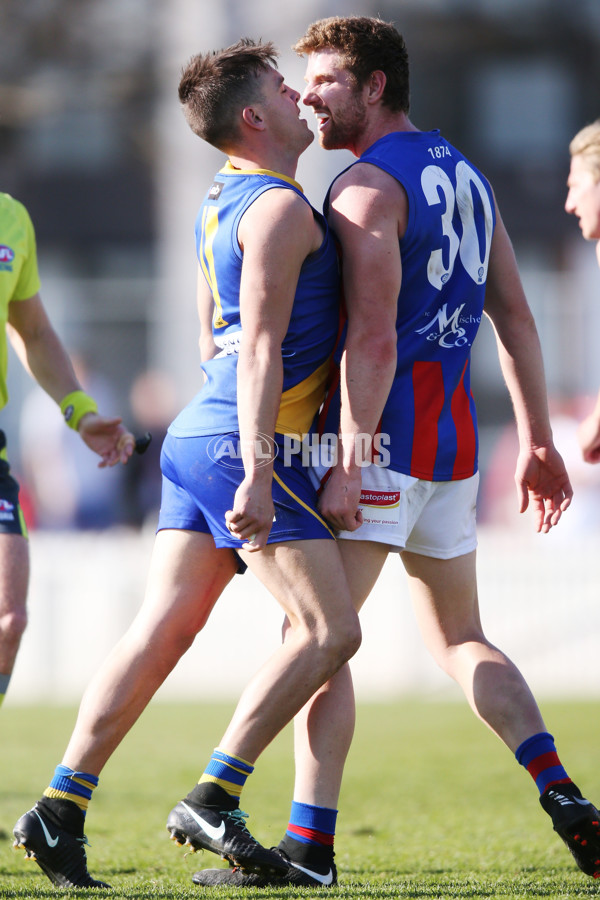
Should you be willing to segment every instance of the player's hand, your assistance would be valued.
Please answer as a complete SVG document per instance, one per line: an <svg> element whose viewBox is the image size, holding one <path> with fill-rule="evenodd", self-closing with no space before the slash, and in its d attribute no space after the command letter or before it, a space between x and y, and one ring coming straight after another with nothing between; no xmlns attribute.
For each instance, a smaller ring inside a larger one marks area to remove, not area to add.
<svg viewBox="0 0 600 900"><path fill-rule="evenodd" d="M240 548L252 552L263 549L266 545L269 534L271 530L274 518L274 507L272 497L272 479L262 479L258 482L245 478L236 491L232 510L228 510L225 515L226 525L233 537L243 542Z"/></svg>
<svg viewBox="0 0 600 900"><path fill-rule="evenodd" d="M519 454L515 476L520 513L525 512L529 505L533 508L535 525L538 532L546 533L559 522L562 514L570 505L574 493L562 458L552 443L544 447L530 449Z"/></svg>
<svg viewBox="0 0 600 900"><path fill-rule="evenodd" d="M133 453L135 445L135 437L122 424L122 419L118 417L112 418L107 418L95 413L86 413L79 422L78 431L82 439L90 449L101 457L99 468L111 467L119 463L125 464Z"/></svg>
<svg viewBox="0 0 600 900"><path fill-rule="evenodd" d="M319 510L322 515L335 531L354 531L359 528L363 520L362 512L358 508L361 494L362 476L360 468L354 468L350 471L344 470L342 466L334 466L319 499Z"/></svg>

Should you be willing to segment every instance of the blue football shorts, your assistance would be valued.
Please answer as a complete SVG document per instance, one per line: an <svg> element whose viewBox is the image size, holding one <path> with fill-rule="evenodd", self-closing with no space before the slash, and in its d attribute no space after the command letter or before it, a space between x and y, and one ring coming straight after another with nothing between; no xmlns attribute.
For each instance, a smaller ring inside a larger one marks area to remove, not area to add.
<svg viewBox="0 0 600 900"><path fill-rule="evenodd" d="M168 433L164 441L161 454L162 487L161 506L157 530L166 529L188 530L212 534L217 548L240 549L243 542L233 537L226 526L225 513L233 508L234 494L245 476L240 449L239 433L211 436L177 437ZM299 454L283 456L283 436L275 435L276 454L273 473L273 499L275 515L268 543L315 539L335 539L334 535L317 510L317 492L312 483L307 467L303 466Z"/></svg>
<svg viewBox="0 0 600 900"><path fill-rule="evenodd" d="M0 429L0 534L15 534L27 537L27 530L24 518L19 502L19 484L11 475L6 453L6 438L4 432Z"/></svg>

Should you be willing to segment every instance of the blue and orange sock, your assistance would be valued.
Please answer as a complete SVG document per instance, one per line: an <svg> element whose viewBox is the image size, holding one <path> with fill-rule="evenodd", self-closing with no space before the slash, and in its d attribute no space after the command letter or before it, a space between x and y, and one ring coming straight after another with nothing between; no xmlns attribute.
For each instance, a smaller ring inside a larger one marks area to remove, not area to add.
<svg viewBox="0 0 600 900"><path fill-rule="evenodd" d="M85 814L93 791L98 785L99 778L91 774L73 770L62 764L56 767L54 775L49 785L44 792L43 796L51 800L68 800L76 804Z"/></svg>
<svg viewBox="0 0 600 900"><path fill-rule="evenodd" d="M531 737L521 743L515 752L516 760L525 767L534 780L541 796L550 785L572 783L557 754L553 736L545 731Z"/></svg>

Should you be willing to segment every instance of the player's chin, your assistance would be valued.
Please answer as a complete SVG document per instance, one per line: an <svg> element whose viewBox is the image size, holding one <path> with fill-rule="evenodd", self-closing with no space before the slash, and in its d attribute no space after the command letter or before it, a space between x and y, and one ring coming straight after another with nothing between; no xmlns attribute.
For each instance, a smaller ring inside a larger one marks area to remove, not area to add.
<svg viewBox="0 0 600 900"><path fill-rule="evenodd" d="M328 135L320 132L319 135L319 143L322 149L330 150L343 149L339 144Z"/></svg>

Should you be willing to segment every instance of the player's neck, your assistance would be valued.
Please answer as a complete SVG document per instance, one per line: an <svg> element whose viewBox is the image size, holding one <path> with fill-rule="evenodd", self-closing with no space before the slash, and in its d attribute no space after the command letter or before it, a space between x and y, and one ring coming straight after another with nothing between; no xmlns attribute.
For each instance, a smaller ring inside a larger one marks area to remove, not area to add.
<svg viewBox="0 0 600 900"><path fill-rule="evenodd" d="M298 156L291 157L280 153L262 153L234 152L229 154L229 160L234 167L244 170L255 170L257 169L266 170L278 173L295 180L298 161Z"/></svg>
<svg viewBox="0 0 600 900"><path fill-rule="evenodd" d="M389 134L397 132L416 132L420 130L415 127L405 113L388 112L381 108L379 114L368 121L353 145L347 148L355 155L359 157L371 146L377 141Z"/></svg>

